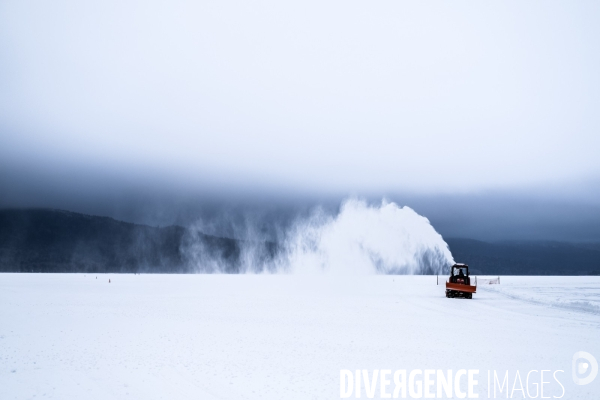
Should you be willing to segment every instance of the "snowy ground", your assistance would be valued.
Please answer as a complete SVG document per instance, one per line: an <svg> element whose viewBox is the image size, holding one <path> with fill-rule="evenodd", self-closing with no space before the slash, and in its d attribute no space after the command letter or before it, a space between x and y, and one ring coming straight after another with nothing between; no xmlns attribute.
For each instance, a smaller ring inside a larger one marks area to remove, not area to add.
<svg viewBox="0 0 600 400"><path fill-rule="evenodd" d="M564 399L600 399L600 377L587 386L574 386L571 376L571 358L576 351L587 351L600 360L600 277L502 277L501 285L480 286L473 300L445 299L442 286L435 286L436 276L373 276L360 278L306 277L280 275L97 275L67 274L0 274L0 399L336 399L340 397L340 370L373 369L480 369L478 391L481 398L487 398L487 370L510 371L510 385L517 369L523 377L530 370L565 370L559 377L565 388ZM549 383L547 395L561 395L561 388Z"/></svg>

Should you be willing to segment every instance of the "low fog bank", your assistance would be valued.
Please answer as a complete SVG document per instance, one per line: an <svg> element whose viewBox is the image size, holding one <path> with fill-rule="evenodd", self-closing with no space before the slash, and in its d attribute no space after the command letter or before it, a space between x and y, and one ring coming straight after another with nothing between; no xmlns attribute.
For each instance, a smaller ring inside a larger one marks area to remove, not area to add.
<svg viewBox="0 0 600 400"><path fill-rule="evenodd" d="M309 218L316 208L333 215L339 213L341 204L348 195L361 197L371 205L378 205L383 197L400 205L408 205L419 214L426 216L441 236L468 238L491 242L508 240L586 242L600 242L600 179L589 179L554 185L540 185L536 187L498 189L487 191L418 193L398 190L382 192L348 191L341 193L314 192L283 187L272 187L250 184L246 187L233 188L224 184L193 186L180 187L175 179L157 182L102 175L74 165L68 170L44 172L34 169L24 176L6 164L0 171L0 208L47 208L67 210L84 214L105 216L132 223L164 227L174 225L191 227L202 221L202 229L208 234L239 239L249 239L244 236L246 227L251 228L252 238L258 236L263 240L276 240L299 219ZM70 171L78 171L79 175L72 177Z"/></svg>

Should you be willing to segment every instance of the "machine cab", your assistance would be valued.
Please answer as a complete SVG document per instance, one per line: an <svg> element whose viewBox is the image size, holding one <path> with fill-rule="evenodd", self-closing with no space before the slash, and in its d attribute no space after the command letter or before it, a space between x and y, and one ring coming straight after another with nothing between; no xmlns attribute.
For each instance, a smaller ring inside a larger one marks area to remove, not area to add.
<svg viewBox="0 0 600 400"><path fill-rule="evenodd" d="M450 276L450 282L452 283L470 285L469 269L468 265L464 264L456 264L451 267Z"/></svg>

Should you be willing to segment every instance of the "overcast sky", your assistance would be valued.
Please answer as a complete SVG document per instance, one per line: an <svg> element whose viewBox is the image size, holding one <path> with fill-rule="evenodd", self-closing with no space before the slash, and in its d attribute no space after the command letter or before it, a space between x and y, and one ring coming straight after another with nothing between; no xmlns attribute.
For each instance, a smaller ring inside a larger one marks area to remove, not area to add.
<svg viewBox="0 0 600 400"><path fill-rule="evenodd" d="M0 178L5 196L0 205L44 204L44 196L66 197L91 193L126 193L124 188L217 193L263 191L322 195L410 193L415 196L467 196L472 193L545 192L553 203L561 204L564 184L569 187L571 205L584 197L586 205L599 206L600 154L600 3L596 1L408 2L303 2L95 1L4 1L0 2Z"/></svg>

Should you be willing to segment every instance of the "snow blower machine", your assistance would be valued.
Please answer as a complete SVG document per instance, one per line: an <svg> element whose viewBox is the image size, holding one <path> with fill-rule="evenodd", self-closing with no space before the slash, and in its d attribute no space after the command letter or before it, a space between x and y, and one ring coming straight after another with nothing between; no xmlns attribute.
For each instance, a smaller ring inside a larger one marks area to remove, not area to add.
<svg viewBox="0 0 600 400"><path fill-rule="evenodd" d="M462 264L454 264L450 269L450 276L446 284L446 298L464 297L462 298L472 299L472 294L476 292L476 284L471 286L471 279L469 275L469 269L468 265Z"/></svg>

